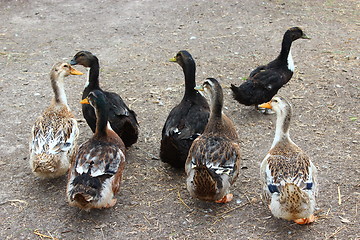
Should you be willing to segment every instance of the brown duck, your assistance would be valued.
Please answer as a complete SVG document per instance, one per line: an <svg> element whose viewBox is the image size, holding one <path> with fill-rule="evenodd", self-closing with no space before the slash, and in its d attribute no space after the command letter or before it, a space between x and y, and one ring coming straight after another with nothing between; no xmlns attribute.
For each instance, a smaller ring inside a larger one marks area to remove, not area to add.
<svg viewBox="0 0 360 240"><path fill-rule="evenodd" d="M50 105L41 116L38 117L32 128L32 137L29 145L30 149L30 167L35 175L42 178L54 178L66 174L70 164L70 159L76 147L79 131L77 122L68 105L64 87L64 78L70 75L81 75L82 73L76 70L68 63L58 63L53 66L50 74L52 89L53 87L54 96Z"/></svg>
<svg viewBox="0 0 360 240"><path fill-rule="evenodd" d="M96 118L96 129L94 135L80 146L72 162L69 172L67 190L67 195L68 201L71 206L76 206L82 209L89 210L93 208L108 208L114 206L116 202L115 194L119 191L122 175L125 165L125 145L119 136L112 130L108 121L109 105L105 95L102 91L96 90L89 93L88 97L81 101L82 104L89 104L95 108Z"/></svg>
<svg viewBox="0 0 360 240"><path fill-rule="evenodd" d="M317 187L316 178L317 172L316 168L304 151L293 142L290 137L289 132L290 121L292 113L292 108L289 102L285 99L281 97L274 97L270 102L260 105L260 107L273 109L277 115L275 136L271 147L268 153L262 162L260 170L261 179L265 198L273 215L276 217L288 220L293 220L299 224L304 224L314 222L315 218L313 214L315 209L315 196L317 192Z"/></svg>
<svg viewBox="0 0 360 240"><path fill-rule="evenodd" d="M204 201L212 201L224 203L231 201L234 196L229 193L230 187L238 177L240 161L240 148L237 142L238 136L235 128L232 122L226 115L222 113L223 101L223 94L222 89L219 83L216 79L210 78L204 82L202 86L196 88L203 91L209 96L210 102L210 117L203 134L198 137L193 143L190 149L185 166L187 177L187 188L190 193L190 195Z"/></svg>

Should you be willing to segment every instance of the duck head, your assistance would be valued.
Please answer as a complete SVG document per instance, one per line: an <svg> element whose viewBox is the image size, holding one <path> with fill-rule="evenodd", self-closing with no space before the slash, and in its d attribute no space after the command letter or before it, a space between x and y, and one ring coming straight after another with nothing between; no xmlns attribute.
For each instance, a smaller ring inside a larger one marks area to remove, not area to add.
<svg viewBox="0 0 360 240"><path fill-rule="evenodd" d="M195 62L191 55L188 51L182 50L178 52L177 55L169 60L170 62L174 62L178 63L183 69L186 66L190 65L188 64L195 65Z"/></svg>
<svg viewBox="0 0 360 240"><path fill-rule="evenodd" d="M288 29L286 33L287 34L290 36L292 41L294 41L301 38L304 39L309 39L311 38L307 36L300 27L293 27L289 29Z"/></svg>
<svg viewBox="0 0 360 240"><path fill-rule="evenodd" d="M50 74L52 79L58 79L60 76L65 77L69 76L70 75L82 75L83 73L79 71L74 68L68 63L58 62L60 63L56 63L53 67Z"/></svg>
<svg viewBox="0 0 360 240"><path fill-rule="evenodd" d="M93 66L93 64L98 62L98 58L90 52L88 51L78 51L80 52L76 53L72 60L70 62L71 65L83 65L83 66L88 68Z"/></svg>

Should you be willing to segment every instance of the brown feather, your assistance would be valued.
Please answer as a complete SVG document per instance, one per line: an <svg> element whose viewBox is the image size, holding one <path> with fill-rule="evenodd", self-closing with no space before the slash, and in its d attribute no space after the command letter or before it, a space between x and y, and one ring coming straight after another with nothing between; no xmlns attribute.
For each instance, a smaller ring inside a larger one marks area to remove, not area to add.
<svg viewBox="0 0 360 240"><path fill-rule="evenodd" d="M236 130L232 122L222 111L223 99L221 85L214 79L208 79L203 85L206 92L210 94L211 104L211 109L210 118L203 134L198 137L193 143L189 151L188 157L185 165L185 169L187 173L187 187L191 195L205 201L218 201L228 194L230 186L234 183L238 176L241 156L240 148L237 142L238 138Z"/></svg>

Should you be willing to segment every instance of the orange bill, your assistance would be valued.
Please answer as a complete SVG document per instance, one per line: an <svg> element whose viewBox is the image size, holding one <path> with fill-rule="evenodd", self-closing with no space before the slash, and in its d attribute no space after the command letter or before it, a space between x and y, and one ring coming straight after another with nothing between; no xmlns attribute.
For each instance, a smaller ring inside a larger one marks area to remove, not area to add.
<svg viewBox="0 0 360 240"><path fill-rule="evenodd" d="M72 67L70 67L70 74L73 75L83 75L83 73L79 71Z"/></svg>
<svg viewBox="0 0 360 240"><path fill-rule="evenodd" d="M82 100L79 102L82 104L90 104L89 100L87 99L89 98L86 98Z"/></svg>
<svg viewBox="0 0 360 240"><path fill-rule="evenodd" d="M272 109L271 102L272 101L265 103L264 103L260 105L258 105L259 108L263 108Z"/></svg>

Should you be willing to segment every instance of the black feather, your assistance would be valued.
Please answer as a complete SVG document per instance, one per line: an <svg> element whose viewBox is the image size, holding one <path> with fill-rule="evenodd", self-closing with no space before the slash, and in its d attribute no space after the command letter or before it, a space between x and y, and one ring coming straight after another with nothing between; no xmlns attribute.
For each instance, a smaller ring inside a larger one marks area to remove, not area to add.
<svg viewBox="0 0 360 240"><path fill-rule="evenodd" d="M291 79L293 72L289 69L287 61L292 42L297 39L302 38L307 38L300 28L296 27L286 31L283 37L281 52L277 58L266 65L259 66L251 72L247 80L238 87L232 84L231 85L231 89L233 93L233 98L240 103L248 106L255 105L270 101L274 95L276 95L280 88L284 85Z"/></svg>
<svg viewBox="0 0 360 240"><path fill-rule="evenodd" d="M99 62L97 57L91 53L87 51L79 51L70 62L73 65L77 64L82 65L85 67L90 67L89 78L89 85L84 89L82 97L83 99L87 97L90 92L94 90L98 90L102 91L105 95L109 104L109 115L108 119L112 128L120 137L123 141L126 147L129 147L133 144L137 142L139 132L138 125L135 112L129 109L123 100L117 93L104 91L100 88L99 83L99 68L100 70ZM95 132L96 126L96 117L95 112L92 106L83 103L82 108L83 115L92 131Z"/></svg>
<svg viewBox="0 0 360 240"><path fill-rule="evenodd" d="M311 190L313 186L313 184L311 181L310 183L306 183L306 188L305 189Z"/></svg>
<svg viewBox="0 0 360 240"><path fill-rule="evenodd" d="M183 69L185 77L185 93L183 98L179 105L178 105L172 109L167 118L162 131L162 137L160 149L160 157L162 161L168 163L176 168L184 168L187 155L192 143L204 130L209 118L210 112L209 106L206 100L198 91L194 89L195 85L195 74L196 68L195 63L191 55L186 51L180 51L176 57L177 62Z"/></svg>
<svg viewBox="0 0 360 240"><path fill-rule="evenodd" d="M276 193L274 192L280 193L280 192L277 186L273 184L269 184L268 187L268 188L271 193Z"/></svg>

